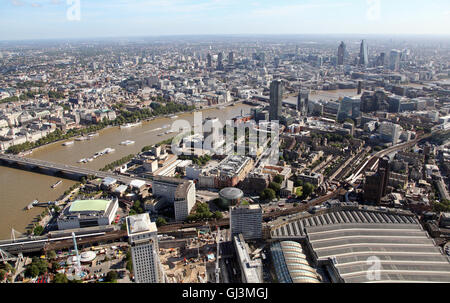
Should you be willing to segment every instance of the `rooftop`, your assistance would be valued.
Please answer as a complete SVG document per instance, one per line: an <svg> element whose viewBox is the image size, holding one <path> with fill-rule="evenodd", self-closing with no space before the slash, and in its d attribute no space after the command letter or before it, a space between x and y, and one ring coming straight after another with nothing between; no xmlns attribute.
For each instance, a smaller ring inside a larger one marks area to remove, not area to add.
<svg viewBox="0 0 450 303"><path fill-rule="evenodd" d="M73 202L69 209L69 212L86 212L91 211L100 212L104 212L106 211L108 206L111 201L109 200L78 200Z"/></svg>
<svg viewBox="0 0 450 303"><path fill-rule="evenodd" d="M141 214L127 217L127 229L128 235L136 234L146 232L157 232L157 228L155 223L151 221L148 213L143 213L145 214Z"/></svg>
<svg viewBox="0 0 450 303"><path fill-rule="evenodd" d="M317 261L333 260L333 264L339 277L348 283L377 282L450 282L450 263L412 214L386 209L343 208L338 207L319 214L309 215L288 221L272 229L272 238L281 239L304 238L310 243L311 253ZM369 279L367 272L370 268L369 256L379 258L381 264L380 277L375 282Z"/></svg>

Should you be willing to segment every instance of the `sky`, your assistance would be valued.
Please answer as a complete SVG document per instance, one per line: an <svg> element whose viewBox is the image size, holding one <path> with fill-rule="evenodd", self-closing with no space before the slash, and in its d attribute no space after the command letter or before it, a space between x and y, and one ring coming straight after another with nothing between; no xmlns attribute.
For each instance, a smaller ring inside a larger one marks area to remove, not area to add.
<svg viewBox="0 0 450 303"><path fill-rule="evenodd" d="M211 35L296 34L401 34L450 35L450 0L444 0L0 0L0 40L55 39L78 38L126 37L180 35Z"/></svg>

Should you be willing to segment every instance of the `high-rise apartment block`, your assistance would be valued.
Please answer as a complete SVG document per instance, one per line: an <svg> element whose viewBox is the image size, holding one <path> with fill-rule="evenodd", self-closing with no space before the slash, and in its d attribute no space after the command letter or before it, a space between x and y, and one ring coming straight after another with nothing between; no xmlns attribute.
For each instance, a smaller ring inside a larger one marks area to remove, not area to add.
<svg viewBox="0 0 450 303"><path fill-rule="evenodd" d="M133 269L136 283L163 283L165 279L158 253L159 250L157 234L157 228L155 223L150 221L150 218L148 213L147 213L126 217L126 221L129 243L131 247L131 253L133 265Z"/></svg>

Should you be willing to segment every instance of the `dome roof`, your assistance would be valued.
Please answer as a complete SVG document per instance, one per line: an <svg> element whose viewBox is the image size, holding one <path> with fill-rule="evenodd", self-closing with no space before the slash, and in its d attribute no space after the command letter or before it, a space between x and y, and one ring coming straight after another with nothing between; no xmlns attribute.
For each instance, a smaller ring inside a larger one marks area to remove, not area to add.
<svg viewBox="0 0 450 303"><path fill-rule="evenodd" d="M231 187L230 187L222 189L219 193L220 197L221 197L228 200L236 200L242 198L244 195L243 191L237 188Z"/></svg>

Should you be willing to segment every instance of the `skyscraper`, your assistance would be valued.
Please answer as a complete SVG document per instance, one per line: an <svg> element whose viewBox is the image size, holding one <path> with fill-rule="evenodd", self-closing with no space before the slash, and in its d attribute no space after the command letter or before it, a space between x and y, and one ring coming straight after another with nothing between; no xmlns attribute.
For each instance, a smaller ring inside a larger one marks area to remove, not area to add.
<svg viewBox="0 0 450 303"><path fill-rule="evenodd" d="M217 69L218 70L223 70L223 52L221 52L218 54Z"/></svg>
<svg viewBox="0 0 450 303"><path fill-rule="evenodd" d="M298 96L297 105L297 109L301 114L304 117L306 117L308 113L309 94L310 93L306 90L301 90Z"/></svg>
<svg viewBox="0 0 450 303"><path fill-rule="evenodd" d="M275 80L271 83L270 88L270 112L269 119L272 121L279 120L282 114L282 108L283 88L283 84L281 80Z"/></svg>
<svg viewBox="0 0 450 303"><path fill-rule="evenodd" d="M390 171L390 167L389 158L379 158L378 171L374 173L367 175L365 180L364 187L364 200L367 202L372 202L380 205L381 200L387 193L387 189Z"/></svg>
<svg viewBox="0 0 450 303"><path fill-rule="evenodd" d="M234 52L229 52L228 57L228 63L229 65L233 65L234 63Z"/></svg>
<svg viewBox="0 0 450 303"><path fill-rule="evenodd" d="M369 62L368 57L368 46L365 40L362 40L360 50L360 55L359 64L365 66L367 66Z"/></svg>
<svg viewBox="0 0 450 303"><path fill-rule="evenodd" d="M398 71L400 67L401 51L397 50L391 50L390 55L390 69L393 71Z"/></svg>
<svg viewBox="0 0 450 303"><path fill-rule="evenodd" d="M346 46L344 42L342 41L338 48L338 65L344 65L346 50Z"/></svg>
<svg viewBox="0 0 450 303"><path fill-rule="evenodd" d="M212 57L210 53L208 53L207 56L207 67L210 68L212 67Z"/></svg>
<svg viewBox="0 0 450 303"><path fill-rule="evenodd" d="M126 220L128 237L131 248L131 253L133 265L133 269L136 283L162 283L165 281L163 272L158 253L159 250L157 234L157 228L155 223L150 221L149 213L147 213L127 217Z"/></svg>

